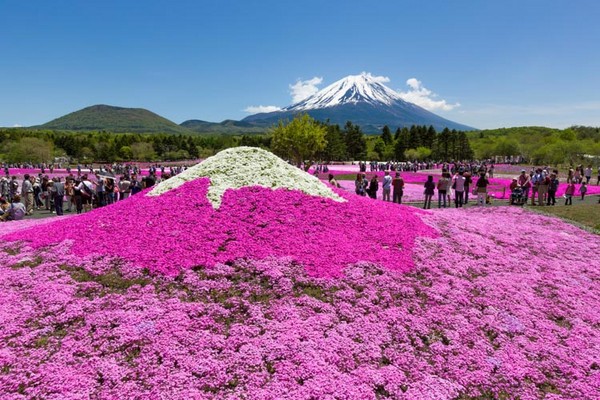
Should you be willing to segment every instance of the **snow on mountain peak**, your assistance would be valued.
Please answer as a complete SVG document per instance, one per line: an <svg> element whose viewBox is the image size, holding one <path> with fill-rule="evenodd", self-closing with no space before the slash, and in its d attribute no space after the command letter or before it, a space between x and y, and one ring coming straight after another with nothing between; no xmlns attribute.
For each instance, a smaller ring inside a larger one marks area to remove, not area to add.
<svg viewBox="0 0 600 400"><path fill-rule="evenodd" d="M363 102L374 104L382 104L389 105L401 99L398 93L382 84L390 80L386 78L373 76L369 73L364 72L358 75L351 75L337 81L305 99L284 109L287 111L299 111L313 109L327 108L343 104Z"/></svg>

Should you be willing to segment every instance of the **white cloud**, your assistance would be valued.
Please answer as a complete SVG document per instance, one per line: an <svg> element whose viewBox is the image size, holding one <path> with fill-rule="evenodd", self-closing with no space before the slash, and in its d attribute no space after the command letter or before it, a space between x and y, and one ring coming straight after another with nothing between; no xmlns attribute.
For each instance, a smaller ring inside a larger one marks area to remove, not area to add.
<svg viewBox="0 0 600 400"><path fill-rule="evenodd" d="M361 75L364 75L370 78L376 82L381 83L386 83L390 82L390 78L389 77L381 76L375 76L370 73L362 71Z"/></svg>
<svg viewBox="0 0 600 400"><path fill-rule="evenodd" d="M250 106L243 110L244 111L248 113L254 114L259 113L267 113L271 112L280 111L281 109L280 107L274 106L264 106L261 105L257 106Z"/></svg>
<svg viewBox="0 0 600 400"><path fill-rule="evenodd" d="M18 124L14 124L13 127L16 128L22 127L22 125Z"/></svg>
<svg viewBox="0 0 600 400"><path fill-rule="evenodd" d="M323 78L321 77L314 77L311 79L303 81L298 79L296 83L292 85L289 85L290 91L293 101L293 103L297 103L318 92L318 85L322 84Z"/></svg>
<svg viewBox="0 0 600 400"><path fill-rule="evenodd" d="M411 78L406 81L406 83L410 88L410 90L405 92L400 91L399 94L403 100L413 103L430 111L437 110L449 111L457 107L461 107L459 103L451 104L447 103L446 100L436 100L437 95L430 90L424 87L421 82L415 78Z"/></svg>

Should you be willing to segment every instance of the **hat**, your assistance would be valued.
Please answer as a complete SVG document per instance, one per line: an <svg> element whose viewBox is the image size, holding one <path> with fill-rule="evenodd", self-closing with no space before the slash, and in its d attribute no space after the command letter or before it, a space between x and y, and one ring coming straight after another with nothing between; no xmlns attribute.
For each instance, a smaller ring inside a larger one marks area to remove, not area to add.
<svg viewBox="0 0 600 400"><path fill-rule="evenodd" d="M522 169L521 172L522 173L526 172L526 170L524 169Z"/></svg>

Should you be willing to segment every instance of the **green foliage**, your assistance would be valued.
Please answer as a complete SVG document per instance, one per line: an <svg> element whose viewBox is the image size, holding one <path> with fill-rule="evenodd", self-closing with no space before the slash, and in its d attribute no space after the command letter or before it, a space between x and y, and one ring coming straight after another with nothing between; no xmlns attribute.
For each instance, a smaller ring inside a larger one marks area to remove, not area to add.
<svg viewBox="0 0 600 400"><path fill-rule="evenodd" d="M331 161L335 160L339 161L347 159L347 149L345 140L344 135L340 129L339 125L326 125L327 130L325 134L325 139L327 143L321 157L325 161Z"/></svg>
<svg viewBox="0 0 600 400"><path fill-rule="evenodd" d="M390 129L387 125L385 125L382 130L382 133L381 138L386 146L392 143L393 141Z"/></svg>
<svg viewBox="0 0 600 400"><path fill-rule="evenodd" d="M582 127L577 126L562 130L542 127L527 127L507 128L467 133L471 138L471 142L477 158L490 158L496 156L522 156L530 162L539 165L543 164L557 166L584 163L588 161L587 156L600 156L600 128Z"/></svg>
<svg viewBox="0 0 600 400"><path fill-rule="evenodd" d="M367 145L366 140L363 133L358 125L353 124L349 120L344 127L344 135L345 139L348 158L352 160L359 160L364 159L367 153Z"/></svg>
<svg viewBox="0 0 600 400"><path fill-rule="evenodd" d="M326 138L325 140L326 129L323 125L317 122L307 114L297 115L290 123L284 124L281 120L278 125L272 129L271 133L272 137L271 147L274 153L285 159L291 159L298 167L304 162L306 162L305 166L310 166L317 155L325 149L326 145Z"/></svg>
<svg viewBox="0 0 600 400"><path fill-rule="evenodd" d="M36 163L49 162L53 160L54 155L52 142L40 138L32 137L22 137L15 141L9 140L5 140L0 147L0 159L5 161L21 163L26 162L32 162Z"/></svg>
<svg viewBox="0 0 600 400"><path fill-rule="evenodd" d="M188 129L181 126L146 109L116 107L105 105L95 105L63 116L40 126L37 128L47 129L81 131L105 130L112 132L135 133L181 133L179 134L191 133Z"/></svg>

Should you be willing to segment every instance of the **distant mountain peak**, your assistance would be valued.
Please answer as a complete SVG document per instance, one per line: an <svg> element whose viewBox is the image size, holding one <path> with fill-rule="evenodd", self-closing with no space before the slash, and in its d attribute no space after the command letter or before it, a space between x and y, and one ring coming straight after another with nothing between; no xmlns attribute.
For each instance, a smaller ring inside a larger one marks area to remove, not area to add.
<svg viewBox="0 0 600 400"><path fill-rule="evenodd" d="M364 72L358 75L351 75L337 81L305 99L284 109L286 111L301 111L319 109L338 106L345 104L367 103L374 105L379 104L389 106L398 101L402 101L399 94L382 83L385 80Z"/></svg>

